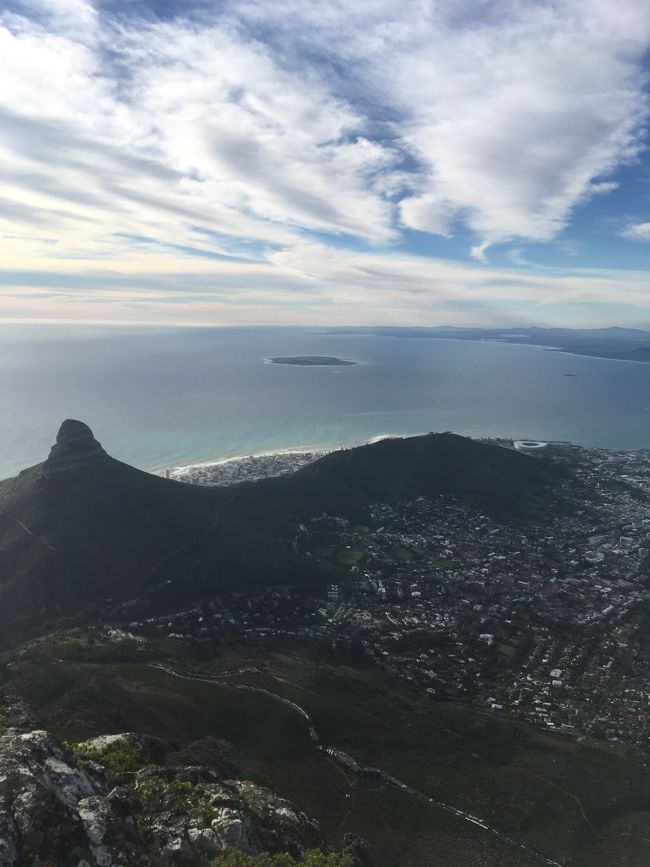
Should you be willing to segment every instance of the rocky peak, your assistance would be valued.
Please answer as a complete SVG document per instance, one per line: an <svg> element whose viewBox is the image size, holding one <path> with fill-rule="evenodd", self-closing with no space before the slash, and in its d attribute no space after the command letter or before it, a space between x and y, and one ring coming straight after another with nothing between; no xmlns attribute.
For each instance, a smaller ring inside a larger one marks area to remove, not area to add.
<svg viewBox="0 0 650 867"><path fill-rule="evenodd" d="M63 422L57 435L56 442L52 447L48 458L43 465L43 475L47 478L99 463L106 460L108 456L100 444L95 438L89 426L78 420L68 419Z"/></svg>
<svg viewBox="0 0 650 867"><path fill-rule="evenodd" d="M150 763L150 747L157 753L161 743L132 733L106 735L75 745L65 745L43 730L23 732L10 727L0 734L0 867L154 867L206 867L213 858L233 848L254 855L264 851L287 852L300 859L307 849L325 847L318 824L274 793L245 780L222 780L214 769L201 766L161 766ZM125 770L127 760L141 769Z"/></svg>

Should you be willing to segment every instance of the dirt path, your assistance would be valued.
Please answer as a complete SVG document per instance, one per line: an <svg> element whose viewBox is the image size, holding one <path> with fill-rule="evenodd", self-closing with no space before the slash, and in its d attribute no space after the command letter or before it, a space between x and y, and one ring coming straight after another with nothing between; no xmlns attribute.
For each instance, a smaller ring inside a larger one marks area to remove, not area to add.
<svg viewBox="0 0 650 867"><path fill-rule="evenodd" d="M27 534L43 543L48 549L54 552L58 550L50 544L44 537L34 532L19 519L8 513L0 510L0 515L13 521L21 527L24 531Z"/></svg>

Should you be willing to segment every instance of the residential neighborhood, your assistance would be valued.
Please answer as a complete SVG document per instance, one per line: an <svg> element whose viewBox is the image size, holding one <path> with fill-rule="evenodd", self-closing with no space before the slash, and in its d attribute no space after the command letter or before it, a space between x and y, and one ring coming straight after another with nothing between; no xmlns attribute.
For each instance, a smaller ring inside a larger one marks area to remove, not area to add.
<svg viewBox="0 0 650 867"><path fill-rule="evenodd" d="M650 480L650 453L618 452L554 444L556 457L572 467L572 483L563 485L555 512L526 522L486 515L447 496L373 505L366 524L355 525L341 516L324 514L299 527L293 544L299 555L337 566L342 580L324 587L320 598L277 587L256 598L233 595L208 598L191 610L127 623L132 634L212 641L235 633L249 640L299 640L324 642L333 652L376 664L436 701L462 701L494 713L576 736L589 735L649 749L650 692L647 687L647 667L650 656L650 584L647 567L650 544L650 502L645 494Z"/></svg>

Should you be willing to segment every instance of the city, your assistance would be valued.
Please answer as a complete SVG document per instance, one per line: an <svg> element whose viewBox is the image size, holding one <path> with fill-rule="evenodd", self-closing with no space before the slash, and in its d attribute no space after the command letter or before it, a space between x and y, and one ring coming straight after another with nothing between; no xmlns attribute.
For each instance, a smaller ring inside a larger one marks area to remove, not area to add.
<svg viewBox="0 0 650 867"><path fill-rule="evenodd" d="M562 485L553 514L526 523L490 517L445 496L373 505L366 525L354 525L340 516L324 514L300 526L292 544L300 555L338 567L342 579L316 599L282 588L273 588L258 597L218 596L177 614L124 622L124 609L115 616L127 633L145 639L157 636L210 643L232 634L251 641L316 640L331 649L378 666L435 700L465 702L489 712L578 737L588 735L647 751L650 698L645 674L650 651L647 639L650 612L647 568L650 531L650 503L645 492L650 475L650 455L645 452L617 452L555 444L548 448L552 459L571 467L571 480Z"/></svg>

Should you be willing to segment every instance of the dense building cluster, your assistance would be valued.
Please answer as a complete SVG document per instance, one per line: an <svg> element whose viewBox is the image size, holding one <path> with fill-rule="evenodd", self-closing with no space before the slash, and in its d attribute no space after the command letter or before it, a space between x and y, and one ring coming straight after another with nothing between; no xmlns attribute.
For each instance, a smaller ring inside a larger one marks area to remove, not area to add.
<svg viewBox="0 0 650 867"><path fill-rule="evenodd" d="M323 456L324 452L310 451L287 451L226 459L215 463L175 468L164 472L167 477L175 480L192 484L225 486L265 478L271 478L293 472Z"/></svg>
<svg viewBox="0 0 650 867"><path fill-rule="evenodd" d="M347 578L327 589L320 601L297 596L286 589L276 589L257 599L232 596L212 599L183 614L131 624L131 628L174 636L210 637L229 629L244 635L317 639L340 651L372 661L437 700L467 701L488 711L578 736L588 734L649 748L650 694L646 670L650 654L650 596L647 564L650 545L650 453L623 453L556 445L554 457L571 467L571 476L559 492L555 509L531 522L491 517L446 496L373 505L366 524L353 524L341 516L324 514L301 527L293 543L303 556L338 565Z"/></svg>

